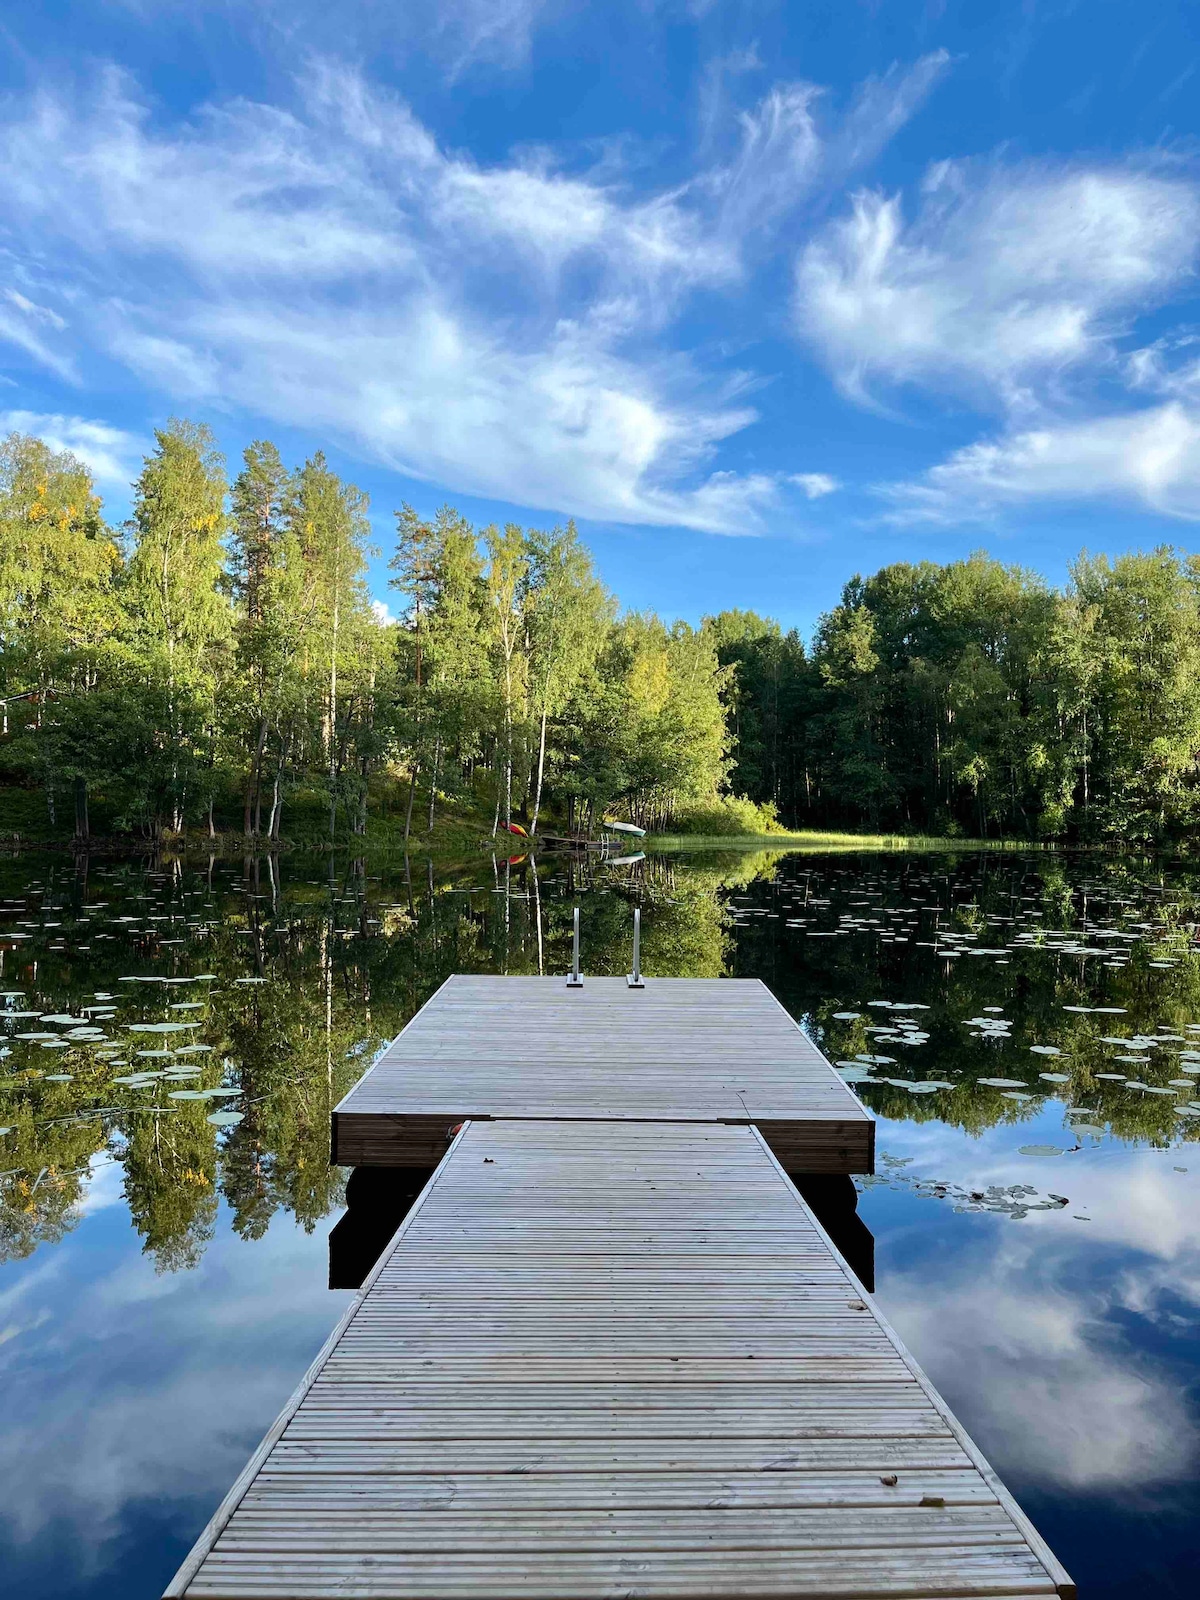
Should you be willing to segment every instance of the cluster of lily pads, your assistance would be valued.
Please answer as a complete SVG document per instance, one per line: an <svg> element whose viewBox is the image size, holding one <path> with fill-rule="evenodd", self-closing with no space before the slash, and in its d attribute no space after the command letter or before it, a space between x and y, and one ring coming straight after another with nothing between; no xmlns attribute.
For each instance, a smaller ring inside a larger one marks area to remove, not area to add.
<svg viewBox="0 0 1200 1600"><path fill-rule="evenodd" d="M106 1084L129 1090L162 1090L167 1101L199 1100L216 1103L207 1120L218 1128L239 1124L244 1114L227 1104L241 1095L240 1089L225 1086L197 1087L195 1082L204 1072L195 1059L211 1053L213 1047L190 1037L203 1021L178 1014L205 1009L202 1001L168 1002L168 1009L177 1015L166 1019L117 1023L121 997L109 991L95 991L91 1004L78 1006L78 1014L24 1009L25 990L0 991L0 1023L27 1022L37 1025L13 1030L7 1037L24 1045L52 1051L84 1052L84 1065L103 1073ZM191 977L129 976L118 981L133 984L158 984L170 989L215 979L215 974L205 973ZM35 1080L45 1083L73 1082L75 1072L34 1072ZM12 1045L0 1046L0 1057L12 1056ZM171 1110L169 1105L151 1107L156 1110Z"/></svg>
<svg viewBox="0 0 1200 1600"><path fill-rule="evenodd" d="M1068 1197L1048 1192L1043 1195L1034 1185L1026 1184L969 1186L947 1181L926 1179L903 1170L912 1163L913 1157L896 1157L884 1152L880 1158L881 1171L873 1175L856 1178L856 1184L864 1189L882 1185L907 1188L919 1198L930 1198L952 1202L955 1213L984 1212L1003 1214L1014 1220L1020 1220L1032 1212L1058 1212L1071 1204Z"/></svg>

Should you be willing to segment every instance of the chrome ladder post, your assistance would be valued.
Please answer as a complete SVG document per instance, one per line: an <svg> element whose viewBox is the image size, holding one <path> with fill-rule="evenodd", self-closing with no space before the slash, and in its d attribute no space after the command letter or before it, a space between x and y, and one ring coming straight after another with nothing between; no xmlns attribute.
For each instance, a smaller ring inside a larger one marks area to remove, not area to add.
<svg viewBox="0 0 1200 1600"><path fill-rule="evenodd" d="M627 986L632 989L641 989L645 987L640 970L640 908L634 908L633 956L633 971L627 975Z"/></svg>
<svg viewBox="0 0 1200 1600"><path fill-rule="evenodd" d="M573 962L572 971L566 979L567 986L573 988L582 987L583 981L580 971L580 909L577 905L574 909L573 924Z"/></svg>

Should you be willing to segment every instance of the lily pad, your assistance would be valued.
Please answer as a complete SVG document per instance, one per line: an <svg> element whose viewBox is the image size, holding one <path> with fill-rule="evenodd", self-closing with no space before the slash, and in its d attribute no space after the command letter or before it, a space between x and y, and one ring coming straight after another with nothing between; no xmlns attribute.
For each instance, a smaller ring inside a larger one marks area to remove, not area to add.
<svg viewBox="0 0 1200 1600"><path fill-rule="evenodd" d="M200 1026L199 1021L169 1021L165 1022L142 1024L126 1024L127 1030L134 1033L142 1033L165 1034L188 1030Z"/></svg>
<svg viewBox="0 0 1200 1600"><path fill-rule="evenodd" d="M211 1112L206 1119L209 1123L217 1127L231 1127L237 1125L243 1118L243 1113L234 1111L222 1111Z"/></svg>

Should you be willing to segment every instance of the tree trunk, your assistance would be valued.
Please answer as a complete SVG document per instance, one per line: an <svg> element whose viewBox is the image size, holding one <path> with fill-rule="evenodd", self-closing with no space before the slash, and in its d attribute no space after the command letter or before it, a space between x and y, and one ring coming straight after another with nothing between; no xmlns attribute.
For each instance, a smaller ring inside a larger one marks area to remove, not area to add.
<svg viewBox="0 0 1200 1600"><path fill-rule="evenodd" d="M547 704L543 701L540 726L539 745L534 804L530 830L531 837L536 835L542 794L547 724Z"/></svg>
<svg viewBox="0 0 1200 1600"><path fill-rule="evenodd" d="M364 754L360 759L359 775L360 779L360 789L353 831L358 836L364 836L366 831L367 817L367 781L368 757Z"/></svg>
<svg viewBox="0 0 1200 1600"><path fill-rule="evenodd" d="M330 839L332 843L335 836L337 795L336 790L337 768L336 746L337 732L337 653L340 611L337 587L340 577L339 571L335 576L335 595L332 614L328 713L329 721L328 749L330 790Z"/></svg>
<svg viewBox="0 0 1200 1600"><path fill-rule="evenodd" d="M253 828L256 836L260 835L262 831L262 758L264 749L266 733L264 725L259 744L254 776L254 786L255 798Z"/></svg>
<svg viewBox="0 0 1200 1600"><path fill-rule="evenodd" d="M506 737L505 786L505 816L506 826L512 824L512 776L513 754L512 700L511 667L510 662L506 662L505 711Z"/></svg>
<svg viewBox="0 0 1200 1600"><path fill-rule="evenodd" d="M406 849L410 838L416 784L417 778L420 768L419 762L414 761L410 776L410 784L405 823L404 842Z"/></svg>
<svg viewBox="0 0 1200 1600"><path fill-rule="evenodd" d="M280 837L280 825L282 809L281 782L281 771L277 768L273 782L273 793L269 827L269 837L272 842L278 844Z"/></svg>
<svg viewBox="0 0 1200 1600"><path fill-rule="evenodd" d="M79 842L86 843L90 837L89 822L87 780L81 776L76 776L74 780L75 838Z"/></svg>
<svg viewBox="0 0 1200 1600"><path fill-rule="evenodd" d="M214 801L210 795L207 812L208 833L209 839L214 839L216 835L214 820Z"/></svg>
<svg viewBox="0 0 1200 1600"><path fill-rule="evenodd" d="M435 741L435 747L431 774L428 816L428 831L432 832L434 821L435 800L438 772L441 750L440 734Z"/></svg>

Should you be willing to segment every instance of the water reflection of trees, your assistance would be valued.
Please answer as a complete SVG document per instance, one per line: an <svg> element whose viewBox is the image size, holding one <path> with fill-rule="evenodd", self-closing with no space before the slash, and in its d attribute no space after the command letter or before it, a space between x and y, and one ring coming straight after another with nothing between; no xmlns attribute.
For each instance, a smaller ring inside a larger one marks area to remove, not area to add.
<svg viewBox="0 0 1200 1600"><path fill-rule="evenodd" d="M784 997L795 1015L805 1015L831 1058L881 1053L894 1056L895 1064L877 1069L880 1076L951 1079L954 1087L921 1096L883 1082L855 1085L873 1110L892 1119L945 1123L976 1135L1000 1124L1032 1122L1052 1099L1089 1112L1085 1125L1110 1128L1118 1137L1156 1142L1200 1138L1200 1125L1176 1116L1177 1097L1131 1090L1096 1075L1111 1071L1119 1047L1105 1043L1102 1036L1162 1031L1181 1033L1200 1019L1200 962L1193 942L1200 899L1195 871L1155 862L1109 861L1082 857L1043 860L1034 865L977 858L970 898L943 912L940 926L978 932L1032 887L1046 927L1072 929L1093 913L1106 919L1123 896L1137 906L1128 920L1153 920L1154 927L1121 972L1097 967L1096 959L1037 947L1032 954L1009 952L1007 968L967 957L914 961L911 948L903 956L860 939L827 941L807 950ZM878 1012L851 1023L835 1020L836 1011L858 1009L873 997L918 1000L931 1008L920 1016L930 1042L912 1050L873 1043L864 1027ZM1174 1048L1148 1051L1145 1068L1119 1068L1159 1089L1178 1076ZM1014 1027L1004 1043L977 1038L963 1024L998 1002ZM1027 1100L1007 1100L1003 1089L977 1081L993 1075L1022 1080ZM896 902L911 894L910 870L898 869L889 881ZM1101 1004L1124 1007L1121 1015L1068 1012L1064 1006ZM1064 1073L1069 1081L1053 1085L1038 1078L1044 1069ZM1062 1054L1049 1057L1031 1053L1033 1044L1054 1045ZM1170 956L1170 970L1152 969L1147 963ZM742 950L742 963L756 959Z"/></svg>
<svg viewBox="0 0 1200 1600"><path fill-rule="evenodd" d="M87 956L50 950L45 936L9 950L5 988L23 990L20 1010L77 1012L98 990L118 993L120 1009L108 1036L124 1046L115 1072L80 1045L45 1053L31 1045L15 1046L0 1084L0 1123L8 1125L0 1184L0 1250L11 1259L61 1237L76 1218L89 1171L98 1157L121 1163L124 1196L146 1251L164 1271L194 1265L212 1235L222 1199L242 1237L260 1238L277 1211L287 1212L309 1230L343 1199L344 1173L328 1164L330 1112L374 1056L449 975L457 971L558 972L569 966L572 905L587 901L585 962L592 973L624 973L629 963L631 899L645 907L643 965L663 975L720 975L729 955L729 935L719 890L730 875L715 868L696 874L658 863L617 871L594 861L488 862L453 871L415 862L368 870L362 861L329 866L296 858L280 864L251 860L240 875L179 867L150 879L138 866L106 867L103 882L43 861L37 881L71 942L78 943L87 896L102 892L112 919L150 889L162 911L182 908L196 891L208 897L204 936L172 951L155 938L92 943ZM139 1066L123 1023L170 1015L164 995L187 994L201 1005L194 1039L209 1050L185 1059L200 1068L194 1079L142 1089L112 1082ZM130 973L190 974L198 969L216 974L211 984L169 991L119 981ZM19 859L0 871L5 894L18 897L29 886L30 864ZM220 1087L241 1091L233 1100L169 1099L171 1092ZM238 1126L220 1131L206 1116L226 1102L244 1113ZM758 868L739 860L734 875L742 882ZM71 1075L71 1082L47 1083L50 1073Z"/></svg>
<svg viewBox="0 0 1200 1600"><path fill-rule="evenodd" d="M121 1010L108 1029L133 1064L125 1022L162 1017L179 993L200 1004L194 1038L210 1050L183 1058L200 1069L195 1079L143 1089L113 1083L114 1071L81 1046L49 1051L17 1043L0 1065L0 1123L11 1128L0 1146L0 1252L22 1258L70 1228L96 1158L119 1161L131 1219L159 1268L173 1270L199 1260L224 1201L240 1236L257 1239L280 1211L310 1229L343 1199L344 1174L328 1164L329 1114L375 1053L452 972L565 973L570 961L572 905L584 904L584 971L617 975L629 969L632 903L643 906L643 966L651 975L763 977L836 1058L869 1052L895 1055L892 1077L953 1079L953 1088L922 1096L878 1082L862 1090L870 1106L888 1117L945 1122L972 1132L1029 1120L1056 1095L1124 1137L1163 1141L1179 1132L1172 1097L1135 1093L1099 1079L1114 1053L1100 1035L1200 1022L1200 965L1188 949L1198 901L1192 878L1158 864L927 858L813 859L804 866L814 896L849 892L866 873L897 903L920 888L938 904L938 926L981 930L1024 895L1056 927L1123 896L1144 909L1161 943L1142 946L1120 972L1058 952L1014 956L1008 968L855 938L810 940L787 931L781 908L802 869L764 853L652 859L626 867L555 857L474 862L452 870L423 862L251 861L235 875L217 862L153 873L136 866L10 860L0 864L0 891L17 898L35 879L61 928L6 949L1 988L25 992L19 1009L76 1013L97 990L119 994ZM921 1000L930 1042L912 1051L874 1049L862 1026L832 1017L876 997ZM109 919L158 899L160 914L187 913L203 924L180 945L163 945L161 933L100 941L82 908L103 898ZM962 1021L999 1002L1014 1024L1011 1042L997 1048L968 1034ZM167 1098L177 1089L236 1088L243 1121L223 1130L206 1119L221 1100ZM128 973L192 974L200 970L216 978L182 991L119 983ZM998 1074L1023 1080L1032 1099L1016 1103L977 1079ZM1102 989L1105 1002L1128 1007L1121 1019L1063 1012L1064 1004L1092 1004ZM733 925L730 893L776 914ZM1166 1050L1140 1076L1157 1086L1173 1075ZM1053 1087L1036 1076L1047 1064L1071 1077ZM1164 971L1145 964L1168 948L1178 964ZM1030 1055L1030 1043L1057 1044L1060 1057Z"/></svg>

